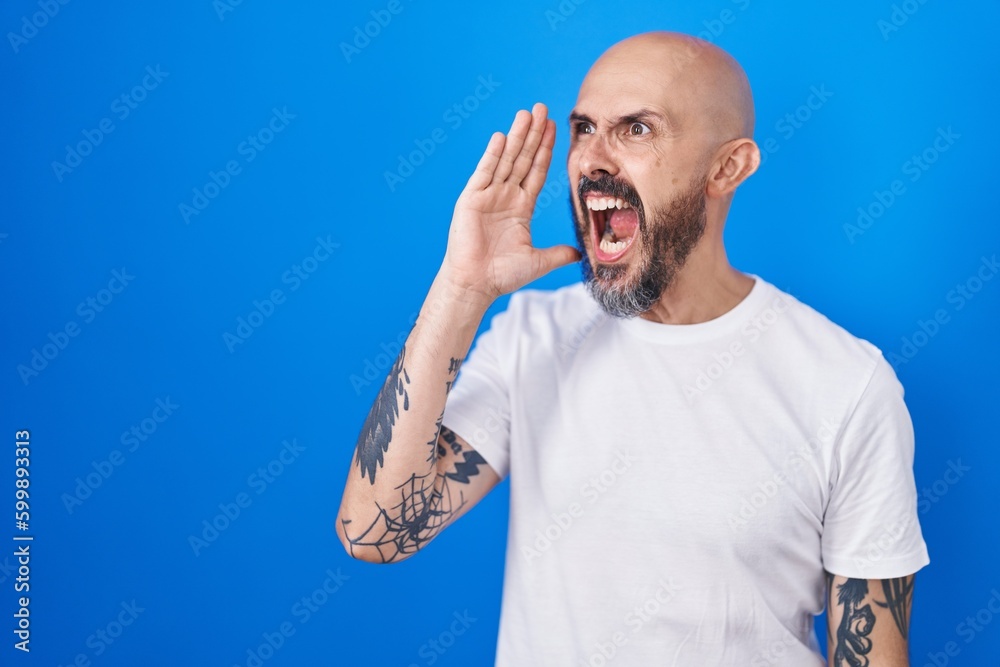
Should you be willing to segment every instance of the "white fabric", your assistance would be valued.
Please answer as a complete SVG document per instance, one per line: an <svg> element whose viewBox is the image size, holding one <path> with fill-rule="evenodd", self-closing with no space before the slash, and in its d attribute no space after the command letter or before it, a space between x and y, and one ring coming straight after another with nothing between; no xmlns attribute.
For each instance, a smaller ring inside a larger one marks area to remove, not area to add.
<svg viewBox="0 0 1000 667"><path fill-rule="evenodd" d="M872 579L907 576L930 562L919 526L913 472L913 430L899 381L879 350L758 276L747 274L756 281L749 295L732 310L711 321L687 326L606 317L580 283L552 292L521 290L478 339L449 397L443 423L472 444L511 487L508 547L496 665L500 667L638 665L823 665L812 624L825 605L824 569L843 576Z"/></svg>

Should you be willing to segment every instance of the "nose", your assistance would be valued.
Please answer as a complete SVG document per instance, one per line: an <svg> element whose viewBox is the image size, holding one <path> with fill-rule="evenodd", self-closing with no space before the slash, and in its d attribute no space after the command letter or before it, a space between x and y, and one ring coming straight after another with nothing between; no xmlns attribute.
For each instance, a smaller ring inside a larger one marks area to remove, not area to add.
<svg viewBox="0 0 1000 667"><path fill-rule="evenodd" d="M605 135L596 134L588 137L581 149L579 156L579 165L581 173L592 180L597 180L604 176L614 176L619 172Z"/></svg>

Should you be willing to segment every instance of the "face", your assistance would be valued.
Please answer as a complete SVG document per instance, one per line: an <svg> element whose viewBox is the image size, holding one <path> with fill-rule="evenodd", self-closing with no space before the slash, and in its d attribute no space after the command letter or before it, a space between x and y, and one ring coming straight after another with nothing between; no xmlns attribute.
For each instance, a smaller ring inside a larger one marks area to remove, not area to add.
<svg viewBox="0 0 1000 667"><path fill-rule="evenodd" d="M586 203L584 219L578 218L575 205L571 206L577 242L582 256L581 267L585 284L593 297L610 316L631 318L649 310L673 282L678 272L704 232L706 220L704 183L693 182L691 187L675 196L667 206L653 209L647 219L644 205L633 187L628 183L604 177L596 181L583 176L578 187L577 199ZM628 227L634 217L636 227L629 232ZM615 197L613 206L608 195Z"/></svg>
<svg viewBox="0 0 1000 667"><path fill-rule="evenodd" d="M695 123L686 120L683 101L668 85L657 87L644 73L641 62L632 67L627 63L594 67L584 83L571 119L571 143L567 169L576 189L571 194L571 205L584 279L592 295L611 316L633 317L649 310L673 281L703 234L706 223L706 175L703 161L704 147Z"/></svg>

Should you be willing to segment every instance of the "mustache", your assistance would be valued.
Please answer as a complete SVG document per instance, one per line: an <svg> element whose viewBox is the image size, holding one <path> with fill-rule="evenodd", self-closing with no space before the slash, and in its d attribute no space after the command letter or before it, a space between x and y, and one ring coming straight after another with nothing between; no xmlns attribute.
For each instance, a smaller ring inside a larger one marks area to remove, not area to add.
<svg viewBox="0 0 1000 667"><path fill-rule="evenodd" d="M635 188L625 181L608 175L603 176L599 179L593 180L582 174L578 186L578 196L581 202L585 194L589 192L598 192L621 199L637 210L641 215L642 209L642 202Z"/></svg>

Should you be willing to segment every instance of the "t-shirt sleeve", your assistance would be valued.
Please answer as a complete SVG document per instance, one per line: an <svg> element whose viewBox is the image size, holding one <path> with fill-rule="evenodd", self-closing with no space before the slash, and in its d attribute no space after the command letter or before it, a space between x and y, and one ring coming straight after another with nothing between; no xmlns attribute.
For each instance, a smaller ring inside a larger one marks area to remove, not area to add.
<svg viewBox="0 0 1000 667"><path fill-rule="evenodd" d="M914 433L911 419L903 398L904 390L888 362L879 356L874 372L844 427L835 448L831 471L831 487L822 536L822 551L825 570L850 578L883 579L909 576L930 562L918 519L916 486L913 474Z"/></svg>
<svg viewBox="0 0 1000 667"><path fill-rule="evenodd" d="M463 363L447 400L442 423L472 446L486 461L502 480L509 474L510 428L510 394L504 361L506 349L512 342L511 321L513 317L511 309L517 300L513 295L508 310L494 316L488 329L480 334L472 350Z"/></svg>

